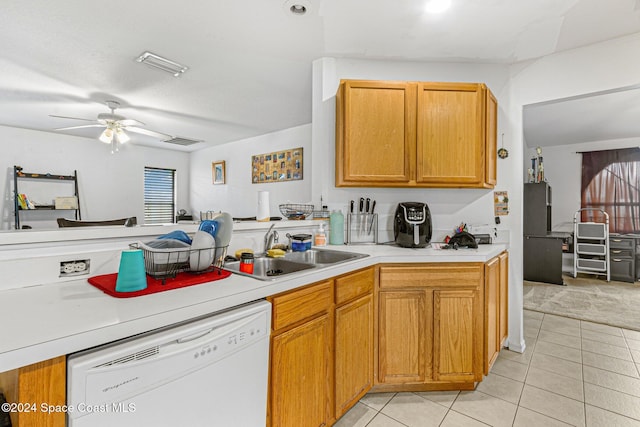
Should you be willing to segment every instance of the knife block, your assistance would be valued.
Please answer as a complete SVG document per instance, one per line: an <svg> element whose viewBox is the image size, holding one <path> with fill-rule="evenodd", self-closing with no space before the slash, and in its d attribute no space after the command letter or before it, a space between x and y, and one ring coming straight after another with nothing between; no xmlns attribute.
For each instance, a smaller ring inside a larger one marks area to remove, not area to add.
<svg viewBox="0 0 640 427"><path fill-rule="evenodd" d="M378 214L374 213L351 213L347 215L347 234L346 245L365 244L378 244Z"/></svg>

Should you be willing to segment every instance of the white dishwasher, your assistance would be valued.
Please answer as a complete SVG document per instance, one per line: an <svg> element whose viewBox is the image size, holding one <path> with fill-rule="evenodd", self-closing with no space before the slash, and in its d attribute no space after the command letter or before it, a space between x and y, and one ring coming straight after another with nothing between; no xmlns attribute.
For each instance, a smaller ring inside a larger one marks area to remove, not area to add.
<svg viewBox="0 0 640 427"><path fill-rule="evenodd" d="M214 426L263 427L266 423L270 320L271 304L265 301L259 301L190 322L154 331L74 354L68 357L67 384L67 422L70 427L128 426Z"/></svg>

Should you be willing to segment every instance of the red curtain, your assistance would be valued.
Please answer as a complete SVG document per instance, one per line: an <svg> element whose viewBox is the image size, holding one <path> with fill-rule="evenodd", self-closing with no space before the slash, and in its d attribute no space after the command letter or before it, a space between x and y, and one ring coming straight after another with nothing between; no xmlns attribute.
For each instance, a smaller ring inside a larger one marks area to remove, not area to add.
<svg viewBox="0 0 640 427"><path fill-rule="evenodd" d="M627 148L629 149L608 150L582 153L581 208L597 208L606 211L609 216L610 232L625 233L635 233L640 231L640 148ZM597 211L582 211L582 221L604 222L604 216Z"/></svg>

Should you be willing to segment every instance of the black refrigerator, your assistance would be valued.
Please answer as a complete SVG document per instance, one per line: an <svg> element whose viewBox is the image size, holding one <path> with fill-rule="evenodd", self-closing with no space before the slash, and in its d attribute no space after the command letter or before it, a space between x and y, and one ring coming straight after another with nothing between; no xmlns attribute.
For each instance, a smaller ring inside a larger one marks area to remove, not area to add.
<svg viewBox="0 0 640 427"><path fill-rule="evenodd" d="M525 280L563 285L562 272L562 261L563 245L566 249L570 233L558 232L551 232L552 208L552 189L547 182L524 184L523 215L523 228L524 232L523 247L523 272Z"/></svg>

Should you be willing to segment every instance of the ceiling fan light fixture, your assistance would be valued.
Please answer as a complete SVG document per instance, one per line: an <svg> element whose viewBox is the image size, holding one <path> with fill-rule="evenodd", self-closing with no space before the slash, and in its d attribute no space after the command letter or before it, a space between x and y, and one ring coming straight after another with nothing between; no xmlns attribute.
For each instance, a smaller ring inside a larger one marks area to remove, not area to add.
<svg viewBox="0 0 640 427"><path fill-rule="evenodd" d="M99 138L100 141L106 144L110 144L112 142L113 138L113 130L110 128L106 128L102 133Z"/></svg>
<svg viewBox="0 0 640 427"><path fill-rule="evenodd" d="M126 143L130 141L130 137L120 128L119 127L116 131L116 136L118 140L118 142L122 144Z"/></svg>
<svg viewBox="0 0 640 427"><path fill-rule="evenodd" d="M168 59L152 53L147 50L140 55L136 59L136 61L161 70L171 74L175 77L178 77L188 70L188 67Z"/></svg>

